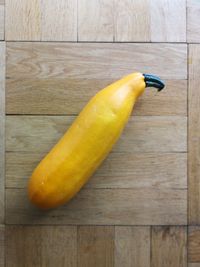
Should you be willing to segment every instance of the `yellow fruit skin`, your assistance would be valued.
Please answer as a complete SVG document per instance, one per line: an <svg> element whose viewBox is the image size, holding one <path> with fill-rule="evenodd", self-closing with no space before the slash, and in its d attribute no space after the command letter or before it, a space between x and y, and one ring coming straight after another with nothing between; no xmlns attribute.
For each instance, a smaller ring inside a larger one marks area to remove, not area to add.
<svg viewBox="0 0 200 267"><path fill-rule="evenodd" d="M143 92L145 88L144 76L140 73L133 73L110 85L97 93L88 103L76 119L68 130L60 140L39 164L34 171L29 181L28 192L31 202L40 208L45 209L53 208L68 202L81 188L88 180L110 151L120 135L130 115L135 102Z"/></svg>

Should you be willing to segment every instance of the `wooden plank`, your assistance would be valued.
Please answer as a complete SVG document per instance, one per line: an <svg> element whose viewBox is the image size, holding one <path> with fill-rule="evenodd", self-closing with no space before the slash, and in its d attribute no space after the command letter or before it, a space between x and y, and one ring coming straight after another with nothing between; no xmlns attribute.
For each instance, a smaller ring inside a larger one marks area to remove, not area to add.
<svg viewBox="0 0 200 267"><path fill-rule="evenodd" d="M0 117L0 223L1 225L4 221L4 192L5 168L5 144L4 146L5 136L4 120L4 116L2 114Z"/></svg>
<svg viewBox="0 0 200 267"><path fill-rule="evenodd" d="M196 43L200 42L200 30L199 26L200 22L200 2L197 0L187 0L187 42Z"/></svg>
<svg viewBox="0 0 200 267"><path fill-rule="evenodd" d="M0 116L4 116L5 110L5 42L0 42Z"/></svg>
<svg viewBox="0 0 200 267"><path fill-rule="evenodd" d="M200 147L200 140L199 136L200 128L200 122L199 118L200 108L199 101L200 103L200 93L199 86L200 80L199 76L200 70L200 45L190 45L189 48L190 52L189 57L189 94L188 98L189 112L188 117L189 115L188 137L189 151L188 157L189 179L189 224L196 224L200 223L200 204L199 200L200 196L200 190L199 186L197 186L200 182L200 153L199 155Z"/></svg>
<svg viewBox="0 0 200 267"><path fill-rule="evenodd" d="M152 116L171 115L169 116L176 115L180 115L187 116L187 81L185 80L165 80L166 85L165 89L161 92L158 93L153 90L148 90L151 88L147 88L145 92L135 105L133 114L137 115Z"/></svg>
<svg viewBox="0 0 200 267"><path fill-rule="evenodd" d="M72 83L83 79L96 81L103 80L105 81L118 79L127 74L138 70L144 73L155 73L165 79L187 79L187 46L184 44L162 44L106 43L33 43L11 42L7 44L7 78L13 80L13 82L30 79L35 82L39 79L44 82L48 79L58 83L64 80L71 80Z"/></svg>
<svg viewBox="0 0 200 267"><path fill-rule="evenodd" d="M61 0L57 1L53 0L43 0L41 6L41 39L44 41L77 41L77 1L71 0Z"/></svg>
<svg viewBox="0 0 200 267"><path fill-rule="evenodd" d="M141 267L150 267L150 227L142 227L118 226L116 227L115 228L115 267L130 267L134 266Z"/></svg>
<svg viewBox="0 0 200 267"><path fill-rule="evenodd" d="M106 0L95 0L91 1L83 0L78 0L78 40L81 41L113 41L114 29L113 12L114 8L114 4L113 0L108 1Z"/></svg>
<svg viewBox="0 0 200 267"><path fill-rule="evenodd" d="M0 224L4 222L4 184L5 158L4 160L5 154L5 116L4 118L5 108L5 43L1 42L0 43Z"/></svg>
<svg viewBox="0 0 200 267"><path fill-rule="evenodd" d="M7 52L8 54L7 77L6 112L12 114L77 114L89 99L93 95L100 89L134 69L142 69L141 63L139 56L143 57L145 45L143 49L136 44L96 44L53 44L9 43ZM157 95L154 90L148 89L144 96L137 105L135 111L139 115L159 115L176 115L186 113L186 81L181 81L171 80L167 82L167 88ZM172 50L167 57L166 60L173 55L180 64L178 68L186 66L186 54L177 56L180 52ZM126 56L122 55L123 59L127 62L132 58L138 58L138 63L131 59L131 65L125 71L119 55L121 46L125 46L123 50L127 50ZM111 50L116 51L105 65L106 58L103 59L97 55L103 53L107 59ZM157 61L159 61L158 57L162 57L161 53L166 53L166 49L159 53L150 45L153 55L157 54ZM80 61L77 56L78 51L82 48L80 57L82 58L85 50L85 59ZM93 66L89 66L93 60L100 63L95 64L96 71L92 73ZM139 54L132 55L135 50L140 50ZM143 65L147 68L149 63L143 61ZM165 67L160 73L165 77ZM76 66L76 69L69 69L69 65ZM61 45L65 47L56 50L56 47ZM179 61L179 56L184 58L184 62ZM170 77L174 75L170 68ZM66 68L69 75L66 78ZM120 66L117 61L121 61ZM148 72L148 68L143 70ZM93 56L90 55L93 50ZM81 64L85 60L85 64ZM109 64L113 61L113 65ZM178 77L175 74L174 78ZM58 52L60 55L58 59ZM159 71L155 69L154 72Z"/></svg>
<svg viewBox="0 0 200 267"><path fill-rule="evenodd" d="M186 145L186 126L187 120L183 117L139 117L135 116L130 118L126 128L118 143L112 151L123 152L179 152L183 152L187 150ZM47 152L57 141L64 133L74 120L75 116L7 116L6 125L7 134L6 141L6 151L33 152Z"/></svg>
<svg viewBox="0 0 200 267"><path fill-rule="evenodd" d="M154 267L186 267L187 265L187 251L186 247L187 243L187 228L185 227L179 227L175 226L171 227L168 226L164 227L153 227L152 232L152 251L151 266Z"/></svg>
<svg viewBox="0 0 200 267"><path fill-rule="evenodd" d="M112 226L80 226L78 229L78 266L81 267L88 267L92 266L99 267L114 267L114 227Z"/></svg>
<svg viewBox="0 0 200 267"><path fill-rule="evenodd" d="M150 5L149 0L144 0L140 1L134 0L125 0L121 1L116 1L115 4L115 41L126 42L126 41L130 42L135 41L150 41L151 34L150 29Z"/></svg>
<svg viewBox="0 0 200 267"><path fill-rule="evenodd" d="M2 6L0 1L0 40L4 40L4 16L5 12L4 14L5 10L4 12L5 8L3 4Z"/></svg>
<svg viewBox="0 0 200 267"><path fill-rule="evenodd" d="M6 40L17 40L24 41L29 40L33 41L40 40L41 36L41 12L40 1L38 0L33 0L29 1L25 0L6 0L6 23L5 25L6 29L5 34L6 32Z"/></svg>
<svg viewBox="0 0 200 267"><path fill-rule="evenodd" d="M144 188L146 189L82 189L73 200L66 205L54 210L45 213L35 208L28 202L26 189L7 189L6 194L6 223L11 224L74 224L83 225L87 224L108 225L183 225L187 224L187 190L183 189L158 189Z"/></svg>
<svg viewBox="0 0 200 267"><path fill-rule="evenodd" d="M191 262L200 262L200 227L198 226L191 226L193 227L189 227L188 244L188 261Z"/></svg>
<svg viewBox="0 0 200 267"><path fill-rule="evenodd" d="M38 55L36 61L30 58L33 50L28 49L28 50L25 56L24 51L19 51L13 43L14 47L8 49L7 81L6 82L7 87L6 102L7 102L6 109L7 114L66 114L70 115L74 114L78 114L91 97L101 89L111 83L121 76L114 78L104 78L104 73L101 77L97 78L95 72L91 78L83 78L79 76L75 78L62 77L58 77L59 74L45 74L47 77L39 77L41 74L41 70L36 72L30 76L29 73L24 74L25 71L24 64L31 70L33 65L36 69L40 63L42 55ZM158 93L150 88L147 89L145 93L135 106L134 110L134 114L139 115L187 115L187 80L166 80L166 89ZM55 67L59 65L55 56L51 61L43 60L47 61L44 63L46 70L51 68L52 60L55 61ZM104 66L98 63L95 64L99 66L99 71L103 71ZM76 54L74 54L74 58L71 59L72 62L76 60ZM20 56L16 61L16 52ZM52 58L52 54L47 56ZM80 69L80 64L76 67ZM26 55L30 53L30 57ZM50 75L52 77L47 78Z"/></svg>
<svg viewBox="0 0 200 267"><path fill-rule="evenodd" d="M156 42L185 42L186 40L186 0L150 0L151 4L150 10L151 14L151 41Z"/></svg>
<svg viewBox="0 0 200 267"><path fill-rule="evenodd" d="M2 225L0 225L0 267L4 267L5 266L4 263L4 226Z"/></svg>
<svg viewBox="0 0 200 267"><path fill-rule="evenodd" d="M200 267L200 263L188 263L188 267Z"/></svg>
<svg viewBox="0 0 200 267"><path fill-rule="evenodd" d="M69 227L65 226L40 226L36 227L18 226L6 226L6 266L10 267L33 266L47 266L51 267L58 266L62 266L77 267L76 262L77 264L77 228L74 226Z"/></svg>
<svg viewBox="0 0 200 267"><path fill-rule="evenodd" d="M113 80L101 80L93 79L89 80L83 79L76 80L66 79L60 80L54 79L46 79L45 81L40 79L26 79L24 80L15 78L6 80L7 88L6 96L7 104L6 108L7 114L45 114L64 115L62 114L71 115L78 114L89 100L93 96L100 90L109 84L113 82ZM166 89L158 93L155 90L148 88L141 98L139 99L134 108L134 114L137 115L151 116L162 115L187 115L187 80L166 80Z"/></svg>
<svg viewBox="0 0 200 267"><path fill-rule="evenodd" d="M149 116L145 117L141 116L132 116L129 121L124 131L117 144L114 146L113 151L121 152L125 153L130 152L187 152L187 117L179 117L173 116L169 117L159 116ZM52 146L57 142L74 120L75 116L7 116L6 121L6 151L10 152L40 152L44 153L49 151Z"/></svg>
<svg viewBox="0 0 200 267"><path fill-rule="evenodd" d="M44 1L35 0L31 1L23 0L8 0L6 3L6 40L33 41L41 40L46 41L77 41L77 1L69 0L56 1L54 0Z"/></svg>
<svg viewBox="0 0 200 267"><path fill-rule="evenodd" d="M115 153L111 153L99 169L94 175L86 186L88 188L100 188L104 189L109 188L136 188L134 189L150 188L154 189L159 188L168 188L172 189L176 188L183 189L187 188L187 153ZM28 153L10 152L6 154L6 188L26 188L28 179L35 168L44 155L39 153Z"/></svg>

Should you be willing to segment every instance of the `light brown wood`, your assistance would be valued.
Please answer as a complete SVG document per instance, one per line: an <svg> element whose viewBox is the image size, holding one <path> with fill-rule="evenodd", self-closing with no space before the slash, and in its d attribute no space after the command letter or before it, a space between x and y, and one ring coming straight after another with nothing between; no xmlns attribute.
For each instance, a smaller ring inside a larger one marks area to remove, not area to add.
<svg viewBox="0 0 200 267"><path fill-rule="evenodd" d="M135 189L149 188L153 189L160 188L164 189L166 188L175 189L173 188L186 189L187 187L187 153L117 153L111 153L102 165L97 171L86 185L87 188L137 188ZM6 188L26 188L28 179L36 166L43 157L45 153L28 153L10 152L6 154Z"/></svg>
<svg viewBox="0 0 200 267"><path fill-rule="evenodd" d="M60 1L52 0L42 0L41 9L41 36L42 40L47 41L77 41L77 1L73 0L58 0Z"/></svg>
<svg viewBox="0 0 200 267"><path fill-rule="evenodd" d="M122 226L119 226L115 227L115 267L130 267L134 266L141 267L150 267L150 227L132 227L128 226L124 227Z"/></svg>
<svg viewBox="0 0 200 267"><path fill-rule="evenodd" d="M4 116L5 110L5 42L0 42L0 116Z"/></svg>
<svg viewBox="0 0 200 267"><path fill-rule="evenodd" d="M4 185L5 167L5 119L4 115L5 109L5 43L1 42L0 43L0 223L1 225L4 221L4 211L5 207L4 206Z"/></svg>
<svg viewBox="0 0 200 267"><path fill-rule="evenodd" d="M54 0L47 1L43 0L42 1L36 0L31 1L23 0L8 0L6 3L6 40L33 41L77 41L77 1L69 0L56 1Z"/></svg>
<svg viewBox="0 0 200 267"><path fill-rule="evenodd" d="M186 38L186 0L167 1L153 0L134 1L126 0L126 2L116 1L97 0L90 2L83 0L78 0L78 37L79 41L113 41L115 35L116 41L150 41L150 34L152 41L171 42L184 42ZM72 41L76 40L77 34L77 24L76 5L77 1L70 0L55 4L53 0L49 1L44 1L35 0L30 2L25 0L16 1L8 0L6 4L7 8L6 17L6 36L7 40L40 40L41 37L42 40L65 41ZM192 32L192 35L196 35L196 27L198 20L198 13L196 10L194 18L190 18L193 12L195 4L190 0L189 5L189 33ZM67 16L65 12L70 11Z"/></svg>
<svg viewBox="0 0 200 267"><path fill-rule="evenodd" d="M139 152L187 152L187 146L186 138L187 134L187 118L174 116L168 117L160 116L134 116L130 118L124 131L117 144L114 146L113 151L126 153L130 152L134 153ZM7 116L6 121L6 151L11 152L26 152L43 153L48 152L51 148L65 132L74 120L75 116Z"/></svg>
<svg viewBox="0 0 200 267"><path fill-rule="evenodd" d="M115 1L115 40L124 42L125 41L150 41L159 42L186 42L186 0L177 0L173 1L167 0L145 0L141 1L131 0L127 0L125 1Z"/></svg>
<svg viewBox="0 0 200 267"><path fill-rule="evenodd" d="M185 227L180 227L174 226L172 227L167 226L163 227L153 227L152 232L152 251L151 266L154 267L186 267L187 265L187 251L186 247L187 243L187 228Z"/></svg>
<svg viewBox="0 0 200 267"><path fill-rule="evenodd" d="M118 0L120 1L115 1L115 41L125 42L130 41L150 41L150 33L151 35L150 26L150 5L149 0L144 0L140 1L134 0Z"/></svg>
<svg viewBox="0 0 200 267"><path fill-rule="evenodd" d="M200 75L199 77L200 67L199 63L200 61L200 45L190 45L189 48L190 52L189 53L189 97L188 95L189 115L188 137L189 143L188 165L189 171L189 224L200 224L200 200L199 202L200 195L200 187L198 186L200 182L200 156L199 152L200 148L200 137L199 139L200 125L199 121L200 107L199 103L200 101L200 91L198 90L200 81Z"/></svg>
<svg viewBox="0 0 200 267"><path fill-rule="evenodd" d="M106 81L119 79L123 76L135 71L139 71L143 73L155 73L165 79L187 79L187 46L183 44L136 44L132 43L128 44L122 43L63 43L27 43L11 42L7 44L7 78L13 82L17 82L21 79L26 82L28 78L34 82L39 80L45 84L48 80L53 81L55 85L67 80L72 83L76 83L81 80L86 79L90 84L91 80L96 81L102 80Z"/></svg>
<svg viewBox="0 0 200 267"><path fill-rule="evenodd" d="M200 43L200 5L198 0L67 0L0 0L0 40L7 39L6 61L6 137L4 131L5 118L4 101L4 56L4 44L0 43L0 267L64 266L76 267L200 267L200 226L191 226L200 224L200 191L199 124L200 44L187 46L187 42L192 43ZM47 212L42 212L30 204L27 195L27 185L28 179L35 167L68 128L90 98L101 89L125 75L135 71L157 74L166 82L166 89L159 93L154 88L149 88L136 104L130 120L121 138L108 157L91 179L72 201L60 208ZM4 265L4 227L6 227L6 262ZM189 231L188 260L187 264L187 223ZM6 186L6 203L4 203L4 186ZM189 78L189 94L186 90Z"/></svg>
<svg viewBox="0 0 200 267"><path fill-rule="evenodd" d="M72 218L68 217L63 220L67 223L80 223L104 224L106 221L108 224L117 223L146 224L150 223L157 224L160 222L164 224L167 222L172 222L184 223L186 212L186 190L184 184L181 191L173 188L158 194L156 188L151 190L141 187L140 191L136 188L131 191L128 189L116 191L108 190L98 191L90 191L83 193L83 197L77 202L78 212L74 215L72 207L71 213ZM46 152L55 141L56 138L62 134L62 128L66 123L67 118L74 119L71 117L61 117L49 116L45 117L31 116L9 116L7 119L7 151L14 151L17 153L37 153ZM123 140L129 140L133 135L129 128L130 135L125 135L121 140L122 146L118 145L114 151L123 152L138 152L147 149L153 149L157 152L157 143L161 144L159 136L165 136L171 125L172 125L172 132L168 137L176 142L167 149L175 148L182 138L181 136L174 136L174 127L177 117L164 118L169 120L165 127L163 127L163 118L155 117L133 117L134 121L134 126L139 125L135 135L143 139L136 139L131 147L132 140L129 144L123 143ZM100 214L105 212L105 206L107 210L108 201L111 205L108 211L115 209L120 205L122 209L121 212L127 211L130 217L124 218L128 215L119 216L120 212L110 219L108 214L105 214L106 218L99 216ZM90 209L86 212L87 218L82 217L81 215L79 202L84 203L83 199L85 199L86 203L94 204L95 207L85 206ZM161 216L162 209L171 214L169 218ZM150 136L152 124L155 128L156 137ZM92 209L97 209L97 216L90 218ZM182 133L187 131L185 127L181 129L182 122L177 127ZM135 212L140 213L135 222L132 216ZM166 140L163 145L164 151L170 141ZM13 208L17 210L21 204L24 210L24 204L22 199L22 203ZM97 192L100 198L104 202L97 204L98 199ZM127 206L127 198L130 198L131 207ZM145 140L149 138L152 143L149 145ZM146 207L146 211L143 207L147 202L150 208ZM28 219L21 216L22 223ZM51 136L52 140L47 140L47 134ZM156 130L161 128L165 131L163 133ZM15 221L16 218L11 218L11 223ZM140 199L144 194L147 189L146 196ZM182 214L176 213L179 209ZM28 214L31 218L36 216ZM166 196L160 199L162 194ZM157 123L162 126L156 127ZM148 127L147 132L144 127ZM162 207L158 202L162 202ZM23 212L26 214L26 208ZM133 209L132 213L129 209ZM153 122L152 118L156 119ZM10 208L7 205L7 210ZM35 223L34 220L30 223ZM13 197L16 199L17 195ZM172 118L172 124L170 121ZM45 127L45 121L47 122ZM146 136L148 133L148 138ZM12 216L12 211L10 215Z"/></svg>
<svg viewBox="0 0 200 267"><path fill-rule="evenodd" d="M189 227L188 245L188 261L191 262L200 262L200 227L198 226L191 226L193 227Z"/></svg>
<svg viewBox="0 0 200 267"><path fill-rule="evenodd" d="M200 42L200 26L199 28L200 22L200 2L196 0L187 0L187 42L193 43L191 42Z"/></svg>
<svg viewBox="0 0 200 267"><path fill-rule="evenodd" d="M151 41L156 42L185 42L186 40L186 0L150 0L151 4L150 8L151 16Z"/></svg>
<svg viewBox="0 0 200 267"><path fill-rule="evenodd" d="M6 23L5 25L6 29L5 34L6 32L6 40L18 40L22 41L27 40L33 41L40 40L41 38L41 10L40 1L38 0L33 0L29 1L25 0L6 0Z"/></svg>
<svg viewBox="0 0 200 267"><path fill-rule="evenodd" d="M4 143L5 139L4 116L2 115L0 115L0 223L1 225L4 221L4 209L5 211L4 202L4 187L5 169L5 147Z"/></svg>
<svg viewBox="0 0 200 267"><path fill-rule="evenodd" d="M4 18L5 10L4 5L1 4L1 1L0 3L0 40L4 40Z"/></svg>
<svg viewBox="0 0 200 267"><path fill-rule="evenodd" d="M7 104L6 108L7 114L51 114L64 115L62 114L71 115L78 114L93 95L94 96L101 89L113 82L113 80L95 79L86 80L88 79L62 79L58 80L56 77L51 79L38 79L36 75L35 79L31 78L26 80L17 78L17 73L19 70L19 64L17 68L13 69L11 76L16 76L12 78L9 77L6 82L7 86L7 92L6 94ZM166 89L158 93L153 88L147 88L143 96L139 99L134 108L134 115L171 115L187 115L187 80L166 80ZM38 95L40 96L38 100Z"/></svg>
<svg viewBox="0 0 200 267"><path fill-rule="evenodd" d="M200 93L200 0L54 0L0 0L0 41L6 40L6 88L5 84L5 43L0 42L0 266L27 267L55 267L187 267L200 267L200 143ZM48 212L42 212L32 206L27 197L27 183L30 175L38 163L64 133L91 97L102 88L125 75L135 71L157 74L166 82L166 89L159 93L154 88L149 88L136 104L130 120L121 138L108 157L91 179L69 204ZM5 131L5 105L7 115ZM6 241L3 237L6 229Z"/></svg>
<svg viewBox="0 0 200 267"><path fill-rule="evenodd" d="M6 189L6 222L9 224L75 224L120 225L185 225L187 222L187 190L183 189L156 189L146 188L144 189L82 189L73 200L66 205L54 210L45 213L31 206L27 198L27 193L25 189Z"/></svg>
<svg viewBox="0 0 200 267"><path fill-rule="evenodd" d="M77 77L63 77L63 66L70 60L75 63L78 71L83 71L81 64L76 57L77 52L73 55L67 53L68 47L63 47L60 53L60 69L59 74L55 68L54 74L47 71L53 69L57 64L57 59L54 51L56 44L33 44L17 44L13 43L8 45L8 58L7 77L6 112L10 114L78 114L90 98L98 91L118 78L125 74L120 65L118 70L119 76L115 78L105 78L105 72L97 78L98 72L102 73L106 67L102 64L101 59L97 57L96 71L90 78L86 78L86 72L82 78L77 72ZM148 88L142 98L136 105L134 112L137 115L186 115L187 109L187 81L171 80L167 82L167 88L158 94L154 89ZM43 60L46 71L41 72L40 62L45 53L49 53ZM38 54L37 58L31 59L33 50L31 46L34 46L34 53ZM87 55L85 65L88 65L92 59ZM85 44L81 44L87 53L89 51ZM128 59L128 54L134 53L130 50L127 54L126 62ZM73 44L71 49L74 50L77 45ZM93 50L97 44L91 44ZM139 56L135 55L138 60L137 66L139 63ZM47 50L42 50L43 46L46 46ZM162 74L165 76L165 72L163 68ZM107 48L112 44L106 44ZM107 66L107 70L113 67ZM116 48L120 45L116 43ZM47 58L52 58L49 62ZM29 72L26 71L28 65ZM18 56L16 59L16 50ZM128 68L126 73L130 72ZM51 65L54 60L55 64ZM61 58L62 53L64 58ZM116 58L117 63L116 55L112 55ZM134 67L129 68L134 70ZM62 60L66 58L65 62ZM94 58L98 56L94 55ZM121 60L119 56L118 60Z"/></svg>
<svg viewBox="0 0 200 267"><path fill-rule="evenodd" d="M114 30L114 22L113 18L114 6L114 0L95 0L91 1L83 0L78 0L78 40L81 41L102 41L100 42L109 41L113 42Z"/></svg>
<svg viewBox="0 0 200 267"><path fill-rule="evenodd" d="M5 258L4 251L5 253L4 248L4 225L0 225L0 267L4 267L5 266L4 263L4 256Z"/></svg>
<svg viewBox="0 0 200 267"><path fill-rule="evenodd" d="M155 92L155 90L151 90L151 88L147 88L145 92L142 96L136 103L133 114L136 115L160 116L167 115L173 116L174 115L186 115L187 117L187 81L185 80L165 80L166 85L165 90L164 90L160 92Z"/></svg>
<svg viewBox="0 0 200 267"><path fill-rule="evenodd" d="M44 226L30 227L24 226L6 226L6 266L9 267L34 266L39 267L46 266L50 267L61 266L77 267L77 230L76 226Z"/></svg>
<svg viewBox="0 0 200 267"><path fill-rule="evenodd" d="M80 226L78 229L78 266L81 267L88 267L92 266L99 267L114 267L114 227L112 226Z"/></svg>

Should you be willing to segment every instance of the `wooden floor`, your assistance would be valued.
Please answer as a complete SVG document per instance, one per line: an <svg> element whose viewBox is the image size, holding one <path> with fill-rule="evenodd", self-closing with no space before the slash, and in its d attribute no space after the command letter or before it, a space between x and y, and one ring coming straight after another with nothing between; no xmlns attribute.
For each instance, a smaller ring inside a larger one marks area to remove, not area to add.
<svg viewBox="0 0 200 267"><path fill-rule="evenodd" d="M200 267L200 0L59 0L0 0L0 244L0 267L177 267ZM28 178L36 165L63 134L89 99L101 88L124 75L135 71L158 74L166 81L166 89L159 93L149 88L136 105L132 116L120 140L104 163L80 193L67 205L46 213L41 212L29 204L26 190Z"/></svg>

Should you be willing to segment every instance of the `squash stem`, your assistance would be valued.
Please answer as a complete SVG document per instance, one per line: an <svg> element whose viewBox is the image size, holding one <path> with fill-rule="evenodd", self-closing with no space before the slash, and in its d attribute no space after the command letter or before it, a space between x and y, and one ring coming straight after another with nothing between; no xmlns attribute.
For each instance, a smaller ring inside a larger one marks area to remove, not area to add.
<svg viewBox="0 0 200 267"><path fill-rule="evenodd" d="M165 86L164 82L157 76L149 74L143 74L145 83L146 83L146 87L154 87L158 89L158 91L161 91Z"/></svg>

